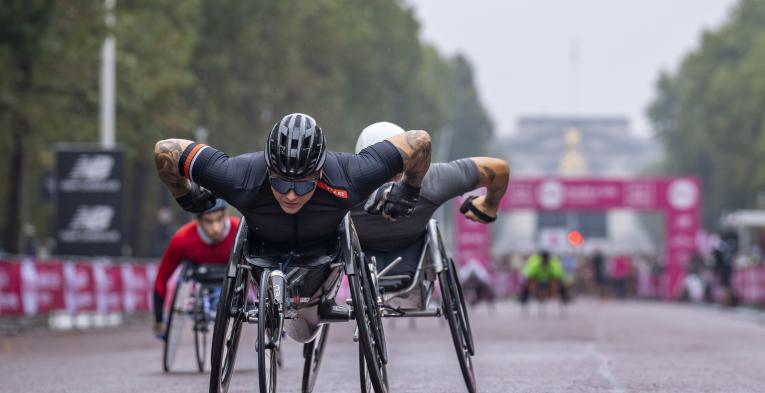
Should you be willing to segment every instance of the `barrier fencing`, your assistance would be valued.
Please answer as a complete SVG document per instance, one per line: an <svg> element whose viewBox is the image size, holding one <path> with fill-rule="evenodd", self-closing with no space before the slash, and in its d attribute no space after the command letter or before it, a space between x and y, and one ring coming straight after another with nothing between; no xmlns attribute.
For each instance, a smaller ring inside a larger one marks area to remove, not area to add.
<svg viewBox="0 0 765 393"><path fill-rule="evenodd" d="M83 313L124 313L128 314L151 311L153 285L157 266L155 262L140 262L116 261L103 259L79 260L54 259L48 260L21 259L19 260L0 260L0 316L35 316L61 312L66 312L73 315Z"/></svg>

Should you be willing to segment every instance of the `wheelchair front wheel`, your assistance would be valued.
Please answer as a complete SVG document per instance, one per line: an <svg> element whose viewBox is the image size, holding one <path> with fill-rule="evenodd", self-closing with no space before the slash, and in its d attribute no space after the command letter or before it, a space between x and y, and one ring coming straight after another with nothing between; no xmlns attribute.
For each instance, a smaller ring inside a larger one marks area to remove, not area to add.
<svg viewBox="0 0 765 393"><path fill-rule="evenodd" d="M275 393L277 385L278 360L279 356L277 344L280 338L281 332L279 320L280 317L273 286L270 277L270 272L265 269L261 275L259 294L258 331L257 341L259 385L261 393Z"/></svg>
<svg viewBox="0 0 765 393"><path fill-rule="evenodd" d="M316 337L311 342L304 344L303 354L305 360L302 378L302 393L311 393L315 385L327 340L328 333L330 328L329 324L324 324L319 327L320 331Z"/></svg>

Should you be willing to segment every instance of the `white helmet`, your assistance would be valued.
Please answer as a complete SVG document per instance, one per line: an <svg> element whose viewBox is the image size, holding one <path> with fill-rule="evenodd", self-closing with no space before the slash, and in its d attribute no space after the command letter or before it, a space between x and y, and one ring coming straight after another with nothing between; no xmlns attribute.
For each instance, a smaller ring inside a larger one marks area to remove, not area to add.
<svg viewBox="0 0 765 393"><path fill-rule="evenodd" d="M395 124L388 122L379 122L370 125L363 129L358 138L355 149L356 155L363 149L374 144L382 141L392 136L405 133L405 130Z"/></svg>

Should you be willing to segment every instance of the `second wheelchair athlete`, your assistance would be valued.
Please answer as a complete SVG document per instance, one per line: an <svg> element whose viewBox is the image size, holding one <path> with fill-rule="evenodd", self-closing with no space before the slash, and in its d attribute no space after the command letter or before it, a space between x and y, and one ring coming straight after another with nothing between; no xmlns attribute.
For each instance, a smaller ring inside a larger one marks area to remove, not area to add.
<svg viewBox="0 0 765 393"><path fill-rule="evenodd" d="M370 197L365 206L354 209L352 215L361 244L367 256L374 256L377 262L377 271L381 270L400 256L403 260L390 270L389 276L406 275L410 278L415 272L424 243L426 225L438 208L449 200L465 193L486 186L486 195L470 199L463 214L466 218L479 223L487 224L495 220L501 199L507 190L510 172L508 163L500 159L488 157L471 157L444 163L435 163L431 165L423 180L419 200L412 216L400 218L394 224L384 220L379 214L385 194L391 191L391 184L381 187ZM356 147L357 152L387 138L403 135L404 131L400 126L386 122L379 122L371 125L364 129L358 139ZM390 180L398 180L398 175ZM407 285L403 281L400 286Z"/></svg>

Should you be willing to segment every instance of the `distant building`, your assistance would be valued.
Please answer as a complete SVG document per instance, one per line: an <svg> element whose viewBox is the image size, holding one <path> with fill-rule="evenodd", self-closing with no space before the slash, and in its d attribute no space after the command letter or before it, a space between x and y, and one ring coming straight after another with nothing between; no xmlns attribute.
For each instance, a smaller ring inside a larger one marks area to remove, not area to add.
<svg viewBox="0 0 765 393"><path fill-rule="evenodd" d="M620 116L524 116L519 119L517 131L511 136L497 140L496 148L504 152L511 166L513 177L534 177L551 176L574 177L637 177L648 167L661 159L662 147L653 139L635 136L631 131L628 118ZM546 212L516 211L506 215L502 220L503 224L495 229L494 255L515 251L530 251L544 245L544 239L539 235L550 230L567 230L576 229L582 233L587 240L585 250L596 247L613 252L656 252L660 241L658 233L651 234L643 228L642 222L636 213L618 210L609 212Z"/></svg>

